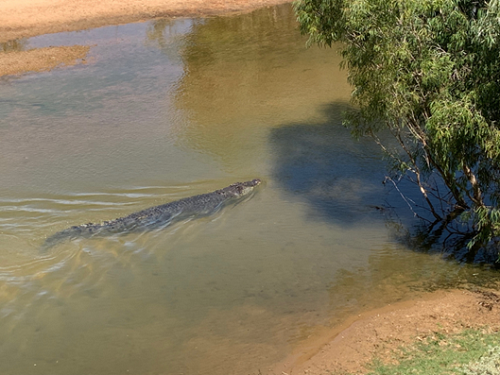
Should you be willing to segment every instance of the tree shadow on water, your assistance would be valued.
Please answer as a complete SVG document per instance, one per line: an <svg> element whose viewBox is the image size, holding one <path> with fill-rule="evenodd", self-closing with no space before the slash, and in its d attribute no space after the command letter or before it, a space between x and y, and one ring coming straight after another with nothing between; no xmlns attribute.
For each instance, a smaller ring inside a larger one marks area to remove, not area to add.
<svg viewBox="0 0 500 375"><path fill-rule="evenodd" d="M308 203L311 209L310 216L319 220L330 221L340 225L351 225L373 215L377 207L383 206L386 193L383 184L386 168L380 149L371 139L354 139L342 123L342 113L350 107L345 103L333 103L322 108L324 121L316 123L298 123L286 124L273 130L269 136L274 159L273 177L288 195L298 200Z"/></svg>
<svg viewBox="0 0 500 375"><path fill-rule="evenodd" d="M389 229L391 237L406 248L416 252L432 254L441 254L443 258L461 263L484 264L499 270L498 255L499 242L487 247L474 246L470 249L467 245L474 234L464 223L436 223L426 208L419 191L415 184L402 180L396 189L392 184L383 185L388 166L379 147L372 139L366 138L355 140L351 135L349 130L342 125L342 113L351 108L345 103L333 103L323 108L324 120L319 122L286 124L274 129L269 137L274 159L273 177L288 198L308 205L310 218L334 223L341 226L353 226L362 222L378 220L383 221ZM394 144L389 135L381 136L383 143ZM410 201L414 207L409 209Z"/></svg>

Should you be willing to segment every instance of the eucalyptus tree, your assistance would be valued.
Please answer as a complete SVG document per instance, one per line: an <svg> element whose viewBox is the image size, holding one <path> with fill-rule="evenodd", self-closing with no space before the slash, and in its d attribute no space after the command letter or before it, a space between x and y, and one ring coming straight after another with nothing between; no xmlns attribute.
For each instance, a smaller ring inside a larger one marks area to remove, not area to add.
<svg viewBox="0 0 500 375"><path fill-rule="evenodd" d="M398 176L406 176L415 181L427 204L435 222L446 224L459 221L469 226L473 234L469 245L484 246L495 243L500 233L500 0L296 0L294 7L302 32L310 35L309 42L328 46L340 41L343 66L348 69L350 82L353 87L352 100L358 110L347 115L346 122L357 136L372 136L394 161L394 170ZM389 130L399 145L396 150L383 143L377 135L382 130Z"/></svg>

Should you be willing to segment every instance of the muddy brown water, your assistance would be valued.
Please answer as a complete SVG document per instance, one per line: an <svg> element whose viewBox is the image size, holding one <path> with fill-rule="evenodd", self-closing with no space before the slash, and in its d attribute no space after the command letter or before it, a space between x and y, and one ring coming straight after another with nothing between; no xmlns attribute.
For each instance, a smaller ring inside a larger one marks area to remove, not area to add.
<svg viewBox="0 0 500 375"><path fill-rule="evenodd" d="M205 19L164 20L37 37L16 43L20 49L62 45L91 45L88 64L46 73L5 78L0 85L0 374L258 374L299 348L306 340L362 310L413 297L424 290L452 286L490 277L489 271L444 261L441 256L409 251L394 235L401 225L372 207L386 204L405 209L399 195L382 185L385 165L376 147L368 140L354 141L341 123L341 113L348 105L350 90L334 50L317 48L305 50L305 39L299 33L288 4L240 16ZM258 177L265 181L251 198L207 218L179 223L162 230L118 236L68 241L43 254L39 249L46 237L69 226L112 219L161 203L218 189L231 183Z"/></svg>

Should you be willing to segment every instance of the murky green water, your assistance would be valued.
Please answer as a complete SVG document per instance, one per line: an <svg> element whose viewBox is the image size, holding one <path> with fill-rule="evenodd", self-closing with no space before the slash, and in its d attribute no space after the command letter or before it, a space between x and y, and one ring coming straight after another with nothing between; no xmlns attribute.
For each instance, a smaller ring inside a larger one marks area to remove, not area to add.
<svg viewBox="0 0 500 375"><path fill-rule="evenodd" d="M444 287L490 276L486 271L445 262L440 257L411 252L395 240L396 225L371 207L385 203L405 207L396 194L383 186L384 164L376 147L367 140L353 141L341 124L340 116L350 97L345 72L338 71L338 57L331 49L305 49L288 5L236 17L201 20L165 20L34 38L20 43L24 48L79 44L92 45L89 65L0 81L0 349L0 374L255 374L282 359L309 336L361 310L410 297L425 289ZM205 219L175 224L165 230L114 237L73 240L42 254L38 249L46 237L69 226L111 219L157 204L221 188L233 182L257 177L265 181L253 198Z"/></svg>

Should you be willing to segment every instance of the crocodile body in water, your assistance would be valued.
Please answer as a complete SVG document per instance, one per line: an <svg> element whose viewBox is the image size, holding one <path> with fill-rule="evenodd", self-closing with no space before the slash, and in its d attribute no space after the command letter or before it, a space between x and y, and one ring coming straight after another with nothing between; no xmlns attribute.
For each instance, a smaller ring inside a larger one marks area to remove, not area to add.
<svg viewBox="0 0 500 375"><path fill-rule="evenodd" d="M226 204L237 201L240 198L250 193L261 182L260 178L245 182L238 182L227 187L210 193L193 196L150 208L110 221L106 221L100 224L91 223L78 226L74 226L59 232L47 238L42 247L45 250L65 240L70 239L84 237L92 237L98 235L108 235L148 230L165 226L174 220L181 220L193 217L208 215L216 211Z"/></svg>

